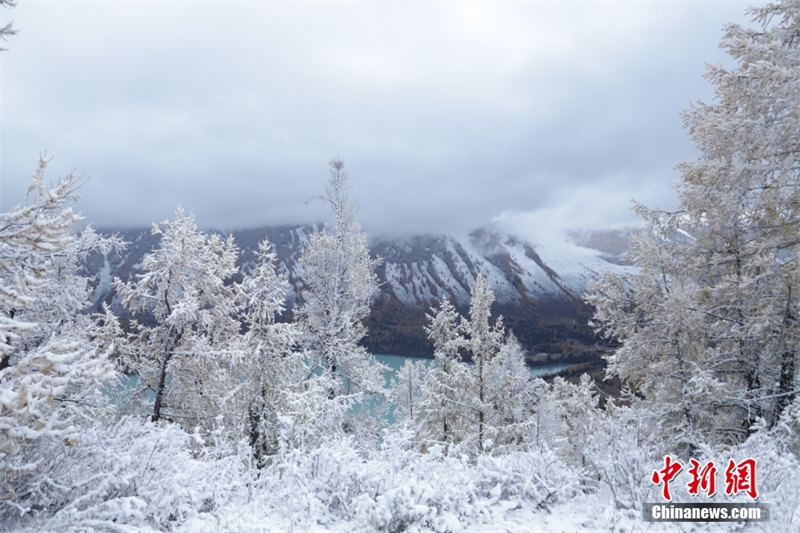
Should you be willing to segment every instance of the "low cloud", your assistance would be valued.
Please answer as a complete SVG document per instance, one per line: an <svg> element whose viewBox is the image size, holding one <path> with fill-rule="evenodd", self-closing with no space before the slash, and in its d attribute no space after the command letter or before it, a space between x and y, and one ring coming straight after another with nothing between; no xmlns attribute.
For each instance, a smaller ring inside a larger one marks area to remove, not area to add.
<svg viewBox="0 0 800 533"><path fill-rule="evenodd" d="M328 159L337 155L345 158L363 227L370 233L465 232L496 219L542 234L587 225L594 227L631 223L630 198L661 207L675 204L673 165L694 153L680 126L680 111L696 98L711 98L709 86L701 77L705 62L723 59L715 48L725 21L745 21L742 3L689 4L470 4L99 3L47 4L24 2L3 14L20 30L0 57L3 78L0 173L0 210L20 201L41 149L56 156L49 172L52 179L75 168L89 179L78 207L94 225L144 225L167 218L179 204L194 212L202 226L224 228L318 221L326 215L320 205L305 202L325 185Z"/></svg>

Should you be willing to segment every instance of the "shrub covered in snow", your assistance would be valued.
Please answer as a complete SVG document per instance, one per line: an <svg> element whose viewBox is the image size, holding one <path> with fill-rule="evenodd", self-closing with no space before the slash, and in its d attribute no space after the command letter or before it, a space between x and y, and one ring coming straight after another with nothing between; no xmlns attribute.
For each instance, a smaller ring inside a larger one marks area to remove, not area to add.
<svg viewBox="0 0 800 533"><path fill-rule="evenodd" d="M52 441L41 453L43 460L39 482L32 495L37 503L24 518L7 516L7 524L48 529L125 530L125 526L168 530L199 513L217 510L243 497L249 477L248 453L243 446L243 451L209 459L200 457L190 451L200 445L199 436L187 434L175 424L155 424L129 416L107 426L99 424L87 429L74 446Z"/></svg>

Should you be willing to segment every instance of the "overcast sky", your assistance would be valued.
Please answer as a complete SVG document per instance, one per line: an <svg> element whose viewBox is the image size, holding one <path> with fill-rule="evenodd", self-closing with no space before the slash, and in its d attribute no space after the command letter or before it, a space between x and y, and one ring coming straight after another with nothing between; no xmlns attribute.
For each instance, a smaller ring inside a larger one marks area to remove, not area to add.
<svg viewBox="0 0 800 533"><path fill-rule="evenodd" d="M546 3L310 2L144 2L19 0L16 9L2 9L2 23L12 21L19 33L4 44L0 68L0 210L22 201L27 182L43 149L54 157L48 174L53 180L73 169L88 179L77 207L93 225L146 225L170 217L178 204L195 213L200 226L226 229L322 220L323 207L305 202L325 185L328 161L337 154L345 160L361 222L369 233L465 232L499 218L535 239L567 229L612 227L634 222L630 199L667 209L676 206L674 164L695 153L682 128L680 112L697 99L712 100L712 89L702 77L706 62L727 62L718 45L725 22L750 23L743 2L550 2Z"/></svg>

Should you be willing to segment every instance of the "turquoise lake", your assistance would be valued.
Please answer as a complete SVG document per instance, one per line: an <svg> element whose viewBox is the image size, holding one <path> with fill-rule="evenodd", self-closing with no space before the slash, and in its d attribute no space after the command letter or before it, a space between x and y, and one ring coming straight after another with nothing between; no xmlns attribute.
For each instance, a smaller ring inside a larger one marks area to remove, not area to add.
<svg viewBox="0 0 800 533"><path fill-rule="evenodd" d="M432 363L431 359L402 356L397 355L375 354L374 358L392 369L388 373L387 380L391 378L397 370L399 370L407 359L415 360L428 361L428 365ZM540 377L554 374L571 367L573 364L568 363L564 364L560 364L541 366L528 369L532 377Z"/></svg>
<svg viewBox="0 0 800 533"><path fill-rule="evenodd" d="M117 384L105 387L104 392L113 402L121 405L127 403L129 397L139 386L139 378L135 375L125 375ZM406 360L423 361L428 365L434 364L432 359L383 354L374 354L375 359L389 368L384 374L387 387L398 370L402 367ZM532 377L540 377L554 374L573 366L569 364L557 364L531 368L529 370ZM155 393L150 389L143 392L150 402L154 401ZM392 423L394 419L389 412L388 423Z"/></svg>

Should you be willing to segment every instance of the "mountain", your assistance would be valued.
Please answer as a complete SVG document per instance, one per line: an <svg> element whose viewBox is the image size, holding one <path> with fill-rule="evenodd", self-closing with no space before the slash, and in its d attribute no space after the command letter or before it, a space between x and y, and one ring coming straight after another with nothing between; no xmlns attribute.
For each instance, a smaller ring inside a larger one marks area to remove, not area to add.
<svg viewBox="0 0 800 533"><path fill-rule="evenodd" d="M489 225L462 237L450 235L420 235L402 238L371 238L370 251L383 259L378 271L382 289L374 301L368 324L367 347L374 352L427 356L433 351L424 334L425 314L442 299L450 299L463 313L467 312L472 283L478 272L483 273L496 295L495 313L503 315L506 327L511 328L530 353L551 353L550 360L590 359L596 351L597 340L587 325L592 310L580 299L589 282L599 277L604 270L622 271L629 267L617 264L608 253L567 242L554 245L533 244ZM318 225L268 227L231 232L240 250L240 265L243 273L249 273L255 267L255 252L260 241L267 237L275 248L279 258L279 270L290 282L287 317L300 299L302 285L298 260L310 234L320 230ZM124 317L124 310L116 299L111 284L113 277L128 279L140 270L143 256L158 245L158 238L147 229L102 229L101 234L116 234L129 243L125 251L107 256L95 256L86 262L86 271L95 282L94 305L98 310L103 302L109 302L116 313Z"/></svg>

